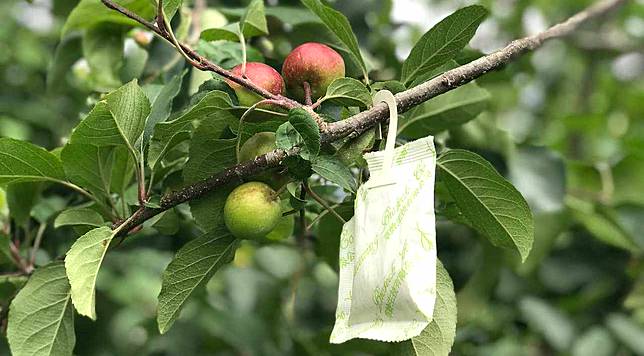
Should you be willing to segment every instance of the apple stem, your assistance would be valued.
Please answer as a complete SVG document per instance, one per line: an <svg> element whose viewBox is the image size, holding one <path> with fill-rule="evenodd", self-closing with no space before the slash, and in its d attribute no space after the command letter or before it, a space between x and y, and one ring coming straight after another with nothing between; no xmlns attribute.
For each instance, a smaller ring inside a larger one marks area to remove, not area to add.
<svg viewBox="0 0 644 356"><path fill-rule="evenodd" d="M310 84L306 81L303 82L303 86L305 97L305 103L307 106L311 106L313 105L312 100L312 94Z"/></svg>

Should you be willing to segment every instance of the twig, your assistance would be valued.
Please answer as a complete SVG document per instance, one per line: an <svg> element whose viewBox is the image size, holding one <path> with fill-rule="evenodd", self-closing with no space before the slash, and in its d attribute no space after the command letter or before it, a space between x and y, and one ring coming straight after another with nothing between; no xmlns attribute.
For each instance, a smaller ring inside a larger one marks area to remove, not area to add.
<svg viewBox="0 0 644 356"><path fill-rule="evenodd" d="M326 210L326 209L323 211L311 221L307 227L307 230L310 230L314 225L331 211L332 210ZM336 208L342 205L338 203L331 206L331 208L335 209Z"/></svg>
<svg viewBox="0 0 644 356"><path fill-rule="evenodd" d="M578 13L564 22L554 26L536 35L513 41L503 49L446 72L439 76L414 88L396 94L398 111L402 113L426 101L463 85L493 70L500 68L523 54L536 49L549 39L567 36L586 22L605 15L625 2L625 0L603 0ZM161 198L161 208L147 208L136 212L122 231L128 231L154 216L166 210L190 200L202 197L209 192L227 183L260 173L268 169L279 166L287 156L296 154L300 151L296 148L288 152L279 149L257 157L253 161L243 162L222 171L206 179L165 195ZM385 123L388 118L388 106L382 103L342 121L328 124L327 129L323 131L321 143L325 144L342 138L350 134L361 134L379 122ZM225 72L231 79L242 85L238 79L225 70ZM111 0L101 0L105 3Z"/></svg>
<svg viewBox="0 0 644 356"><path fill-rule="evenodd" d="M345 223L346 223L346 220L340 215L336 212L334 208L330 205L322 198L315 193L308 185L304 184L303 186L307 193L315 200L327 210L331 212L340 222Z"/></svg>
<svg viewBox="0 0 644 356"><path fill-rule="evenodd" d="M31 252L30 258L29 265L33 268L35 261L37 250L39 249L44 233L46 229L47 225L46 223L41 223L37 231L37 232Z"/></svg>

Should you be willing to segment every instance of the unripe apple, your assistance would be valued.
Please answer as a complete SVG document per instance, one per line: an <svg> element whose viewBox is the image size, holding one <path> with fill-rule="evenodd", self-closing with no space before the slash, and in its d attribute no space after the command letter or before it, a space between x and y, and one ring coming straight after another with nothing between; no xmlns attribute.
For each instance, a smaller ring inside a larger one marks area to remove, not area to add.
<svg viewBox="0 0 644 356"><path fill-rule="evenodd" d="M327 88L334 80L345 76L345 65L341 56L335 51L326 45L319 43L310 42L301 45L294 49L286 58L283 64L282 73L288 90L293 97L301 102L305 100L304 82L308 82L311 89L312 100L315 100L325 95Z"/></svg>
<svg viewBox="0 0 644 356"><path fill-rule="evenodd" d="M284 81L279 73L271 67L263 63L257 62L246 62L245 77L256 85L275 95L282 95L285 88ZM263 99L260 95L246 88L241 85L230 80L226 80L228 84L235 92L239 101L240 105L249 107ZM240 64L232 69L232 73L242 77L242 65Z"/></svg>
<svg viewBox="0 0 644 356"><path fill-rule="evenodd" d="M276 137L275 133L271 132L261 132L255 134L244 143L240 149L239 160L241 162L252 160L258 156L265 154L272 151L276 149Z"/></svg>
<svg viewBox="0 0 644 356"><path fill-rule="evenodd" d="M243 162L255 159L257 157L272 151L276 149L276 135L272 132L261 132L255 134L244 143L241 148L239 154L239 161ZM288 182L288 177L273 170L271 171L261 173L255 176L254 179L268 184L276 190Z"/></svg>
<svg viewBox="0 0 644 356"><path fill-rule="evenodd" d="M264 183L258 182L248 182L239 186L232 191L227 198L224 207L224 222L229 231L236 237L242 239L251 239L258 240L263 238L276 227L282 218L280 200L275 191L269 186Z"/></svg>
<svg viewBox="0 0 644 356"><path fill-rule="evenodd" d="M270 232L266 236L267 239L273 241L279 241L284 240L288 238L292 235L294 230L295 222L293 215L292 215L282 217L276 227Z"/></svg>

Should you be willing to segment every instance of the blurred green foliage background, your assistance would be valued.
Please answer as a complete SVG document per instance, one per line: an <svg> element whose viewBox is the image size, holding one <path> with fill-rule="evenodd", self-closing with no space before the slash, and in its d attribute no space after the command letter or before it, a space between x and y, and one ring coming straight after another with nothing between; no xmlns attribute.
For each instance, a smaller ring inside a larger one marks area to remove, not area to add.
<svg viewBox="0 0 644 356"><path fill-rule="evenodd" d="M532 254L526 263L491 247L470 228L438 219L438 254L453 278L458 295L459 321L453 355L621 355L644 354L644 92L644 1L633 0L605 23L589 26L567 40L549 42L541 50L477 81L493 95L487 111L463 127L438 135L437 140L480 153L514 183L528 201L535 217L536 235ZM215 276L188 304L173 329L160 337L154 318L161 274L176 249L198 233L192 226L179 226L179 233L169 232L167 236L149 232L137 236L107 258L98 282L98 321L77 317L77 355L292 355L392 354L391 345L356 340L342 345L328 345L336 303L337 275L333 268L310 251L302 252L287 246L258 247L248 243L239 250L233 263ZM59 146L96 98L82 82L84 67L78 63L52 83L51 65L59 41L61 28L75 0L3 0L0 4L0 136L27 140L51 149ZM397 79L401 62L415 41L444 15L473 1L339 0L332 4L349 18L373 69L374 80ZM588 5L592 1L480 0L492 13L459 61L465 63L514 39L543 29ZM64 253L76 236L71 229L48 230L40 258L44 261ZM278 63L292 49L285 39L277 37L253 43L270 62ZM65 205L59 198L45 196L37 199L31 213L36 221L47 220ZM314 40L322 32L306 22L286 25L283 37ZM324 218L314 232L320 249L326 248L321 239L339 233L339 224L331 218ZM153 71L172 51L158 44L149 57L145 71ZM233 1L208 1L210 7L228 15L244 3ZM266 6L276 5L302 6L296 1L270 0ZM6 339L1 339L0 354L8 354ZM71 44L67 51L80 51Z"/></svg>

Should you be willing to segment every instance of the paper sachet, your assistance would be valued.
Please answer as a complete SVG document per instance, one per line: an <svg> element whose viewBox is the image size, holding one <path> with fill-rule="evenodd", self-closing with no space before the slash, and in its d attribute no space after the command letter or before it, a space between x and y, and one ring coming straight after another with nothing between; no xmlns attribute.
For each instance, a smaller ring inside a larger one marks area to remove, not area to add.
<svg viewBox="0 0 644 356"><path fill-rule="evenodd" d="M330 339L331 343L341 343L353 338L364 338L385 341L401 341L419 335L431 320L436 297L436 259L434 201L434 186L436 159L433 137L427 137L404 145L393 150L393 164L387 169L386 150L365 155L371 174L371 179L360 187L356 196L354 217L343 226L340 245L340 276L336 322Z"/></svg>

